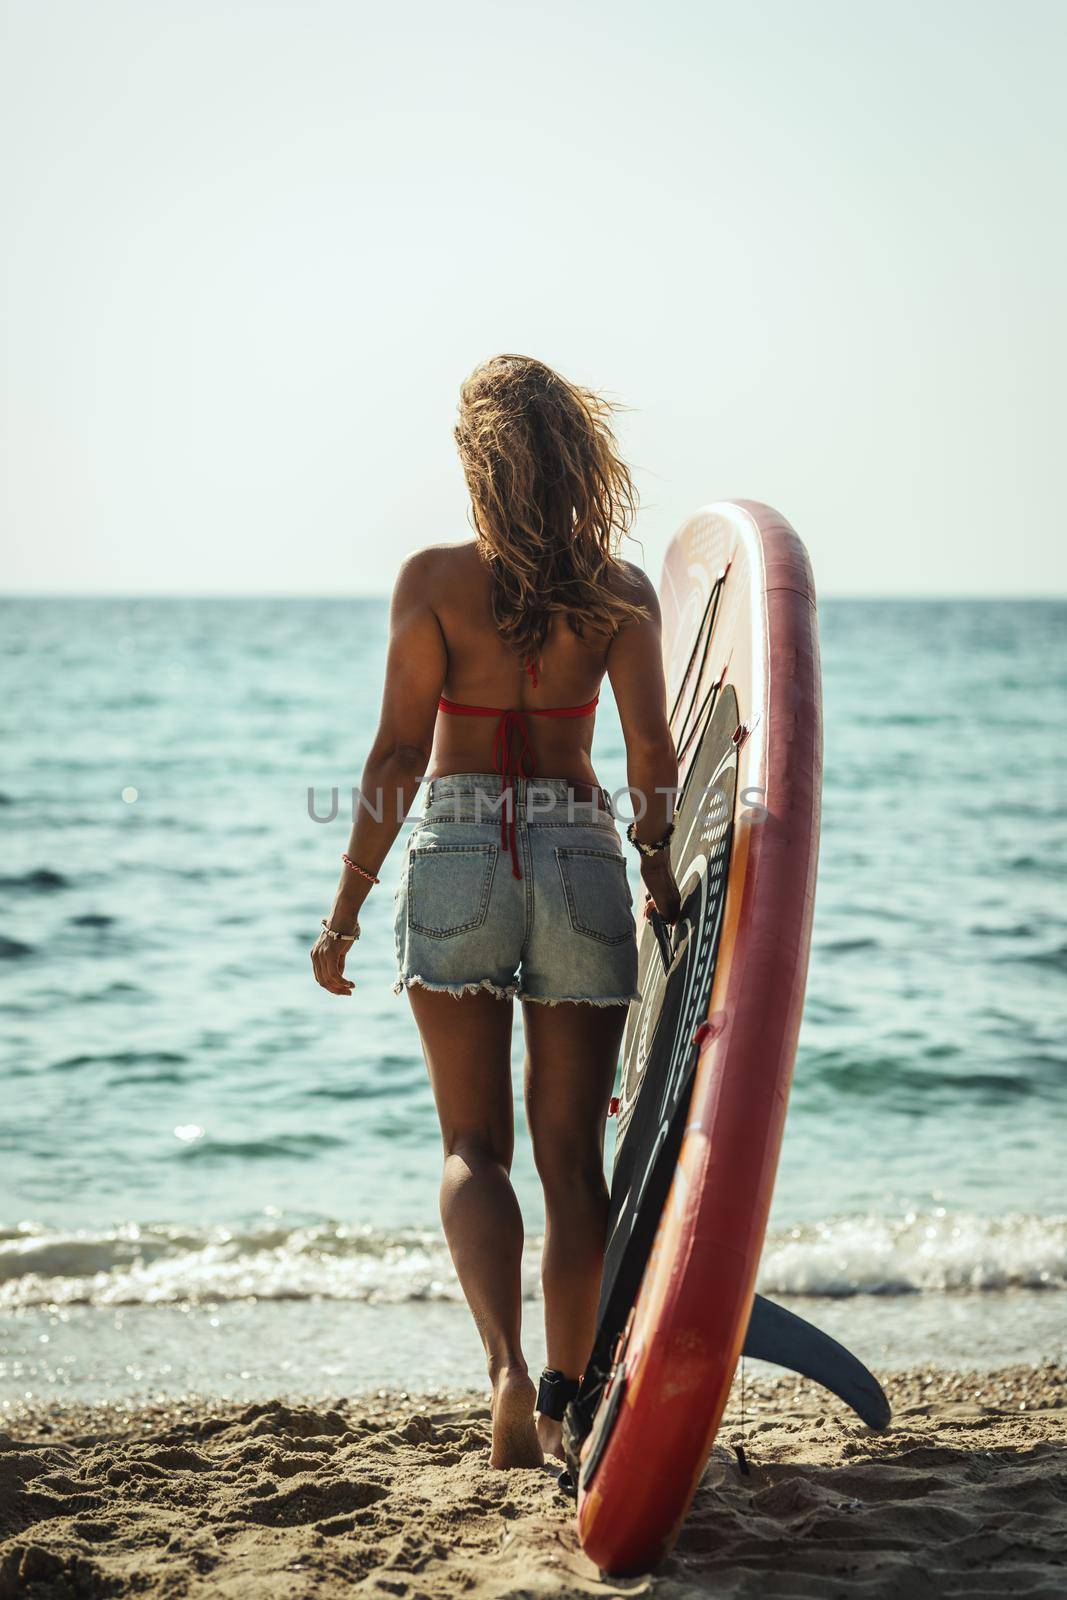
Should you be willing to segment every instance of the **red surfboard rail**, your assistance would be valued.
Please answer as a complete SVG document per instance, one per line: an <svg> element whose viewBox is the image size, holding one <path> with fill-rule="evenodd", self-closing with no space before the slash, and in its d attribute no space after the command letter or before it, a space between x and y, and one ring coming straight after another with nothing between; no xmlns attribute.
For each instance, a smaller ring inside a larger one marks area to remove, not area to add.
<svg viewBox="0 0 1067 1600"><path fill-rule="evenodd" d="M735 815L718 957L679 1159L628 1327L584 1451L577 1510L584 1551L605 1572L621 1575L649 1570L670 1551L691 1501L723 1414L746 1332L774 1182L803 1004L817 868L822 758L821 693L814 585L804 545L781 515L755 501L710 504L689 519L670 543L661 578L665 665L676 732L722 674L736 692L739 710ZM726 571L708 648L694 659L694 646L715 582ZM687 766L700 740L682 758Z"/></svg>

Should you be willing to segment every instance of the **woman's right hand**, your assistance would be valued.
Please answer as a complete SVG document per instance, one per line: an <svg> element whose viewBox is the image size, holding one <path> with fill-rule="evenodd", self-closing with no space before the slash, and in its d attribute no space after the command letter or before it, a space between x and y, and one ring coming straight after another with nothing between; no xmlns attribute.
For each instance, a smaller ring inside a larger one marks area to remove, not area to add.
<svg viewBox="0 0 1067 1600"><path fill-rule="evenodd" d="M645 910L646 918L653 906L666 923L673 924L678 920L681 908L680 895L671 865L669 851L665 849L650 857L642 857L640 866L641 876L647 892Z"/></svg>
<svg viewBox="0 0 1067 1600"><path fill-rule="evenodd" d="M350 997L356 985L345 974L345 962L353 941L330 938L324 930L319 936L310 953L315 979L325 989L334 994ZM348 928L352 923L346 922L340 925Z"/></svg>

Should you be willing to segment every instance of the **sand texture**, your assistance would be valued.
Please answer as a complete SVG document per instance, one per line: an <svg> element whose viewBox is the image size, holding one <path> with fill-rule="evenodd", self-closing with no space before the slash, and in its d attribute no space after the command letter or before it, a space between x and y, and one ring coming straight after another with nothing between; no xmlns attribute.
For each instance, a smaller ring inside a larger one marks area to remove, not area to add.
<svg viewBox="0 0 1067 1600"><path fill-rule="evenodd" d="M738 1390L676 1552L655 1576L602 1580L577 1546L572 1502L559 1493L554 1467L501 1473L488 1466L488 1409L477 1397L393 1397L307 1406L280 1402L242 1406L191 1400L133 1410L66 1406L10 1415L0 1439L0 1600L114 1596L283 1597L400 1596L413 1600L458 1596L608 1596L883 1597L922 1600L937 1596L1067 1596L1067 1434L1063 1369L1048 1365L985 1375L918 1372L887 1380L896 1420L888 1433L873 1436L837 1404L792 1379L747 1381L745 1441L752 1477L740 1476L731 1446L739 1436Z"/></svg>

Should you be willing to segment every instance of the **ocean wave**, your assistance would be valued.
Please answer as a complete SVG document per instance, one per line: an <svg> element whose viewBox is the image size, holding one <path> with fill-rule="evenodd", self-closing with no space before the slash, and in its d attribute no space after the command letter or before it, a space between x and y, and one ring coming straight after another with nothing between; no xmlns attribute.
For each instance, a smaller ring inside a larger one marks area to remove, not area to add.
<svg viewBox="0 0 1067 1600"><path fill-rule="evenodd" d="M1067 972L1067 943L1044 951L1039 951L1017 957L1017 960L1033 965L1050 968L1060 972Z"/></svg>
<svg viewBox="0 0 1067 1600"><path fill-rule="evenodd" d="M70 887L70 880L62 874L50 868L37 868L20 874L0 876L0 888L7 892L47 893Z"/></svg>
<svg viewBox="0 0 1067 1600"><path fill-rule="evenodd" d="M188 1057L181 1053L163 1050L153 1051L139 1051L127 1050L105 1054L82 1053L58 1059L48 1064L48 1070L56 1072L68 1072L96 1066L140 1066L153 1067L177 1065L187 1062Z"/></svg>
<svg viewBox="0 0 1067 1600"><path fill-rule="evenodd" d="M926 1292L964 1292L1067 1288L1067 1218L1015 1213L996 1218L936 1209L929 1212L910 1212L901 1217L848 1216L768 1234L759 1274L761 1290L770 1295L840 1297L862 1294L893 1295Z"/></svg>
<svg viewBox="0 0 1067 1600"><path fill-rule="evenodd" d="M8 936L0 936L0 960L20 960L33 955L35 951L33 946Z"/></svg>
<svg viewBox="0 0 1067 1600"><path fill-rule="evenodd" d="M0 1236L0 1306L95 1304L105 1306L268 1299L323 1299L395 1302L462 1298L444 1242L439 1233L412 1229L389 1232L328 1222L302 1227L267 1227L245 1232L131 1224L107 1233L59 1233L22 1229Z"/></svg>
<svg viewBox="0 0 1067 1600"><path fill-rule="evenodd" d="M199 1137L172 1150L172 1158L186 1162L205 1163L225 1162L231 1160L312 1160L323 1150L344 1147L345 1138L323 1133L307 1132L248 1139L230 1139Z"/></svg>
<svg viewBox="0 0 1067 1600"><path fill-rule="evenodd" d="M462 1299L445 1243L437 1230L412 1229L385 1231L328 1221L294 1227L280 1221L245 1231L128 1224L114 1230L62 1232L27 1224L0 1232L0 1306L67 1305L121 1306L310 1299L393 1303ZM1067 1289L1067 1218L1023 1215L988 1217L937 1210L891 1218L874 1215L841 1217L768 1234L758 1282L763 1293L787 1297L832 1297ZM528 1300L538 1297L540 1239L529 1239L523 1263L523 1293Z"/></svg>
<svg viewBox="0 0 1067 1600"><path fill-rule="evenodd" d="M797 1068L796 1090L802 1096L820 1088L853 1099L879 1099L900 1110L923 1110L935 1100L957 1103L964 1097L969 1105L999 1106L1030 1099L1062 1100L1065 1057L1042 1051L1018 1051L1014 1059L989 1068L974 1064L960 1045L936 1040L913 1050L911 1055L854 1051L841 1048L805 1051Z"/></svg>

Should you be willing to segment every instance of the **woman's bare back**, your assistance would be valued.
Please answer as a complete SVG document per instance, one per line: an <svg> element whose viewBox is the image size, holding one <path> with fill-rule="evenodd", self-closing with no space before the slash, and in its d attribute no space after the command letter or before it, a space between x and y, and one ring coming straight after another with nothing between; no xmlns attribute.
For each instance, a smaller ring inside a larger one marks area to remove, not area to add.
<svg viewBox="0 0 1067 1600"><path fill-rule="evenodd" d="M448 657L444 693L449 699L469 705L530 711L587 704L597 696L607 668L608 636L578 637L561 614L554 615L540 661L536 688L515 652L501 639L493 619L490 573L474 541L433 547L421 553L427 601L437 618ZM531 716L526 723L537 775L593 783L597 782L591 759L594 716L554 719ZM463 772L488 772L494 770L493 743L497 725L493 718L438 716L427 777Z"/></svg>

